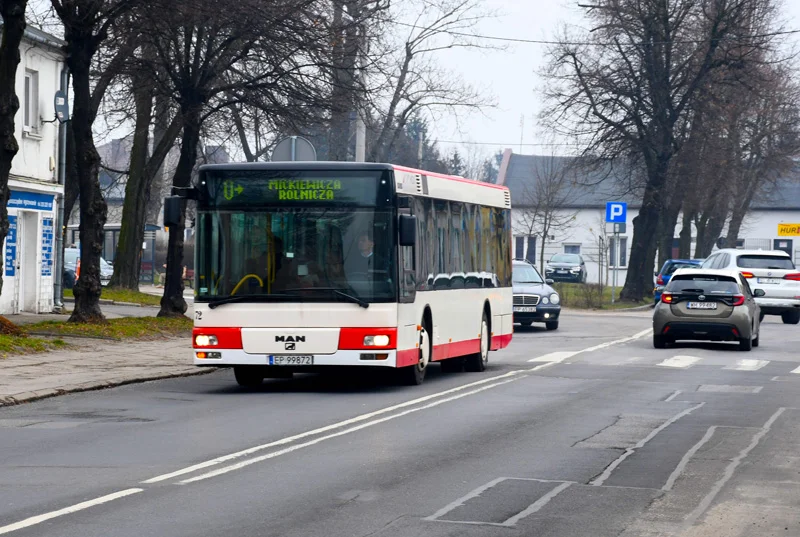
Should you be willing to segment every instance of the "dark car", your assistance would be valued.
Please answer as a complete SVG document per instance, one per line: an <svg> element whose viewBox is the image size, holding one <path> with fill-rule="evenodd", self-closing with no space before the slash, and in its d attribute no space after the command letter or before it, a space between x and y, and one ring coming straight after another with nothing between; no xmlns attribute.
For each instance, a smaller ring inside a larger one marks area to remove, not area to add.
<svg viewBox="0 0 800 537"><path fill-rule="evenodd" d="M524 326L529 326L535 322L545 323L547 330L556 330L559 325L559 317L561 309L559 295L549 284L553 283L552 280L544 280L534 266L525 260L514 260L513 265L513 321Z"/></svg>
<svg viewBox="0 0 800 537"><path fill-rule="evenodd" d="M555 281L571 282L576 283L586 283L587 273L585 263L582 257L578 254L555 254L548 262L546 270L546 277Z"/></svg>
<svg viewBox="0 0 800 537"><path fill-rule="evenodd" d="M673 273L680 268L686 268L699 267L703 261L702 259L697 260L685 259L669 259L664 264L660 271L655 274L656 278L656 284L654 290L654 302L657 304L660 300L662 292L669 282Z"/></svg>
<svg viewBox="0 0 800 537"><path fill-rule="evenodd" d="M77 265L80 258L80 248L64 248L64 264L62 278L62 285L64 289L72 289L77 281ZM101 279L101 285L106 286L108 285L113 274L113 267L101 257L100 261Z"/></svg>

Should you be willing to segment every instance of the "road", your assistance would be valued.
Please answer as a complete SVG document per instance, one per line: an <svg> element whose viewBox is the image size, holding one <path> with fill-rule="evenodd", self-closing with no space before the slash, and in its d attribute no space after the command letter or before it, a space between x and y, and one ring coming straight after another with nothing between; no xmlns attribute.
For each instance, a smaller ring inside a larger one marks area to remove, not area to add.
<svg viewBox="0 0 800 537"><path fill-rule="evenodd" d="M800 536L800 451L800 329L767 319L763 325L762 346L747 354L724 344L693 344L657 351L651 347L648 314L565 315L557 333L535 328L517 333L510 349L492 355L492 367L482 374L443 374L434 368L421 387L409 388L363 376L299 377L292 381L270 381L257 391L238 389L229 371L61 397L0 410L0 534L61 537L296 536L354 537L485 536Z"/></svg>

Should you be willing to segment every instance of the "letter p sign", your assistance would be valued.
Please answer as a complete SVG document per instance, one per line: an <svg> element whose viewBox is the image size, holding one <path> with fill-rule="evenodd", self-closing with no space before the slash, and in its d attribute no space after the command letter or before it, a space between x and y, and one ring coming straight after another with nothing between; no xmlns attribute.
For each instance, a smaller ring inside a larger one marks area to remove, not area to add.
<svg viewBox="0 0 800 537"><path fill-rule="evenodd" d="M627 203L623 202L607 202L606 209L606 222L611 223L625 223L627 219Z"/></svg>

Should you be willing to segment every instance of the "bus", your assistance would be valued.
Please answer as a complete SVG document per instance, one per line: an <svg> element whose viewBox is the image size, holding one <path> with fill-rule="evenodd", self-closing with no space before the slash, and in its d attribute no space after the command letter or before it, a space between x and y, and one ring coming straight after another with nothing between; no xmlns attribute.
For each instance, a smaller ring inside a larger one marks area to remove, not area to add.
<svg viewBox="0 0 800 537"><path fill-rule="evenodd" d="M298 372L313 372L348 366L393 368L406 384L419 385L432 362L440 362L443 371L484 371L491 352L507 347L513 334L510 192L502 186L387 164L328 162L276 162L202 165L195 187L177 190L165 200L165 226L179 223L186 199L196 200L195 241L193 363L201 367L231 367L240 386L259 386L265 378L287 378Z"/></svg>

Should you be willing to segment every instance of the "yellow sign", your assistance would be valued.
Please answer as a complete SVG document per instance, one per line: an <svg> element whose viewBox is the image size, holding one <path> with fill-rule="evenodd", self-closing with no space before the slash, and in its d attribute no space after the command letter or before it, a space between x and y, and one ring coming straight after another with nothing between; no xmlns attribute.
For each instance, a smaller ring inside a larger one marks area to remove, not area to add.
<svg viewBox="0 0 800 537"><path fill-rule="evenodd" d="M338 180L270 180L268 183L268 190L277 191L279 200L334 200L335 192L342 189L342 183Z"/></svg>
<svg viewBox="0 0 800 537"><path fill-rule="evenodd" d="M778 236L783 236L787 237L792 236L800 236L800 223L792 223L786 224L782 223L778 225Z"/></svg>

